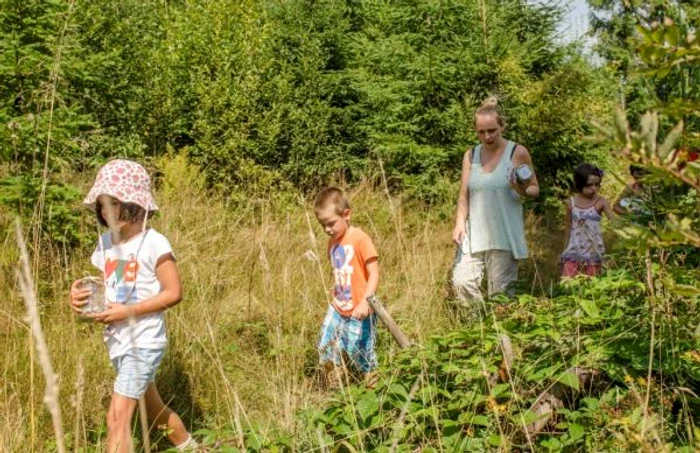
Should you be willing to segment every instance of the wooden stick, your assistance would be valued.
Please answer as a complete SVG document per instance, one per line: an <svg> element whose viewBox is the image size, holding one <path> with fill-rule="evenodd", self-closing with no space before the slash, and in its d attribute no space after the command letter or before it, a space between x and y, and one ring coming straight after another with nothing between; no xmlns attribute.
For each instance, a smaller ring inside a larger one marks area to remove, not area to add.
<svg viewBox="0 0 700 453"><path fill-rule="evenodd" d="M367 299L372 308L390 332L398 344L401 349L407 349L411 344L408 338L399 327L380 301L376 295L370 295Z"/></svg>

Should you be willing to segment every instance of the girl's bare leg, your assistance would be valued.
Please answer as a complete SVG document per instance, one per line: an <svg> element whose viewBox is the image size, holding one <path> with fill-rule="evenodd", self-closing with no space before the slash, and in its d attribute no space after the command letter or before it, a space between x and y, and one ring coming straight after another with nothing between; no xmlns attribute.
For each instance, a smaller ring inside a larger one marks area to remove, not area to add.
<svg viewBox="0 0 700 453"><path fill-rule="evenodd" d="M144 396L148 418L152 421L156 427L166 425L168 434L167 435L169 441L175 446L177 446L188 440L190 435L179 416L167 406L163 402L158 392L156 385L153 381L149 385Z"/></svg>
<svg viewBox="0 0 700 453"><path fill-rule="evenodd" d="M137 400L113 392L107 416L108 438L108 453L129 453L133 451L131 441L131 420L137 405Z"/></svg>

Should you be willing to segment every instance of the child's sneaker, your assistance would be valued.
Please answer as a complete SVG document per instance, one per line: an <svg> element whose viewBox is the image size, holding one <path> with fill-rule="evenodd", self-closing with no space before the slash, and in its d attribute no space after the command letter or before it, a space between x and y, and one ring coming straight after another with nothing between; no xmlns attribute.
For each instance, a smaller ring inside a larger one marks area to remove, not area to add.
<svg viewBox="0 0 700 453"><path fill-rule="evenodd" d="M196 451L199 445L198 444L191 435L190 435L187 440L176 446L175 447L176 451L187 452L191 452Z"/></svg>

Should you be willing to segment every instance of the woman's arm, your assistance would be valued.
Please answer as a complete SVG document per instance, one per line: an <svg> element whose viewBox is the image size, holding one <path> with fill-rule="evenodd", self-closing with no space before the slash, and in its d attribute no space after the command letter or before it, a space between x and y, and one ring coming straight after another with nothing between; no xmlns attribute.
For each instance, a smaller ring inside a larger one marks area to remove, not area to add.
<svg viewBox="0 0 700 453"><path fill-rule="evenodd" d="M459 195L457 200L455 216L455 223L452 240L458 245L461 245L465 234L465 223L468 217L468 188L471 166L471 154L474 150L468 150L464 155L463 159Z"/></svg>
<svg viewBox="0 0 700 453"><path fill-rule="evenodd" d="M122 304L110 304L104 312L91 316L97 321L107 324L122 321L130 317L138 317L168 309L178 304L182 298L182 287L178 269L174 257L171 253L167 253L159 258L156 264L156 276L161 286L161 291L156 295L148 299L132 305Z"/></svg>
<svg viewBox="0 0 700 453"><path fill-rule="evenodd" d="M523 197L534 198L538 197L540 192L539 186L530 153L523 145L516 145L513 156L512 161L513 168L516 168L523 164L527 164L532 170L532 175L528 180L522 181L515 180L511 185L518 194Z"/></svg>

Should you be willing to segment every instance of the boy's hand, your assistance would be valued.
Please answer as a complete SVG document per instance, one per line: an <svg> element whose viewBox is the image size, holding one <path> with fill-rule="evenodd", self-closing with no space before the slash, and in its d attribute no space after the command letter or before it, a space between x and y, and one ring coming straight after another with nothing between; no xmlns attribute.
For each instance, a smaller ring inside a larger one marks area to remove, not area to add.
<svg viewBox="0 0 700 453"><path fill-rule="evenodd" d="M70 302L71 308L75 313L80 314L82 313L82 307L88 303L87 299L91 294L90 289L86 288L81 288L81 280L75 280L71 286L70 295Z"/></svg>
<svg viewBox="0 0 700 453"><path fill-rule="evenodd" d="M354 307L351 315L353 318L360 319L364 319L372 313L372 309L365 297L357 306Z"/></svg>
<svg viewBox="0 0 700 453"><path fill-rule="evenodd" d="M105 324L110 324L126 320L128 317L133 315L132 307L121 303L107 303L104 312L93 314L87 316L98 322Z"/></svg>

